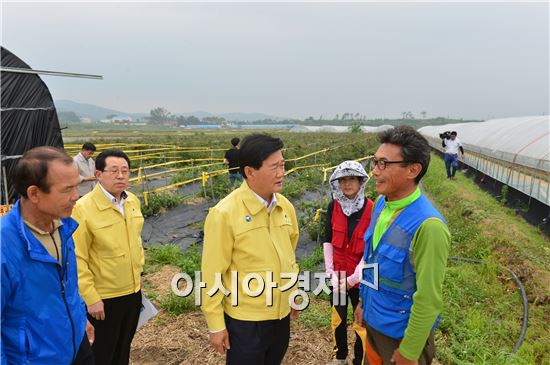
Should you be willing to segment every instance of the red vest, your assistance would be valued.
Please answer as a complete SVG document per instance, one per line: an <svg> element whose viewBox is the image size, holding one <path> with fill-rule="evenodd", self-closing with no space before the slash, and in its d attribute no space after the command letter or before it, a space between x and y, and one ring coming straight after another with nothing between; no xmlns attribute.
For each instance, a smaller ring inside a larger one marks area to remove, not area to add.
<svg viewBox="0 0 550 365"><path fill-rule="evenodd" d="M343 212L339 203L335 199L332 215L332 237L333 253L334 271L345 271L347 276L352 275L357 265L362 258L365 246L364 237L366 231L370 223L373 203L370 199L365 198L365 207L360 219L352 235L351 239L348 239L348 224L347 217Z"/></svg>

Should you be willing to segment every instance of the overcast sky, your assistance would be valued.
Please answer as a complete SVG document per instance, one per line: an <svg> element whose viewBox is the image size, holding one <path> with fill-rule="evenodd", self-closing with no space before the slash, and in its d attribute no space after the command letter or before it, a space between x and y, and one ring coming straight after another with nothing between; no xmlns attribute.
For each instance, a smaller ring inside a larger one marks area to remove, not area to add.
<svg viewBox="0 0 550 365"><path fill-rule="evenodd" d="M55 100L65 99L102 106L126 112L146 112L159 105L174 113L203 110L214 113L237 112L258 112L272 115L302 118L309 116L326 118L346 112L361 113L370 117L399 117L401 112L410 111L416 115L423 111L430 117L483 118L549 114L549 7L547 3L266 3L10 3L1 3L2 44L33 68L104 75L103 81L42 76Z"/></svg>

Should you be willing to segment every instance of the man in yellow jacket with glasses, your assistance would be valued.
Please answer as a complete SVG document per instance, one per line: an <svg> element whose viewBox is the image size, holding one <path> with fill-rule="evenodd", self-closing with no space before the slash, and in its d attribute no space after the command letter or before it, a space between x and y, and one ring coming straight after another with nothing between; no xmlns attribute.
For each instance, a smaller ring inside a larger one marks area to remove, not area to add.
<svg viewBox="0 0 550 365"><path fill-rule="evenodd" d="M74 208L72 217L80 224L73 236L75 241L79 281L79 291L87 306L88 318L96 330L96 340L92 347L96 363L104 365L129 364L130 346L137 327L141 306L141 278L144 262L141 234L144 221L140 208L140 200L127 190L130 171L130 161L126 154L116 148L101 152L96 159L96 177L99 182L90 193L79 199Z"/></svg>
<svg viewBox="0 0 550 365"><path fill-rule="evenodd" d="M239 152L240 171L245 180L240 187L231 193L210 210L206 220L202 264L202 280L207 285L202 291L202 310L205 316L210 334L210 341L215 350L222 354L226 353L226 364L240 364L277 365L281 363L288 347L290 332L290 318L298 314L290 307L289 298L295 287L294 277L299 273L295 258L295 251L298 240L298 226L295 210L291 203L279 193L284 179L285 163L281 152L283 145L282 140L263 134L248 135L242 142Z"/></svg>

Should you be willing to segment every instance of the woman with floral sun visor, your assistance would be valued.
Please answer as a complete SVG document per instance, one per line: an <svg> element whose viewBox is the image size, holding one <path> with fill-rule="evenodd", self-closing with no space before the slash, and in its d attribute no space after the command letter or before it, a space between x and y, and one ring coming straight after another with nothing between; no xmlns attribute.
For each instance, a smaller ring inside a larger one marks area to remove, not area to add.
<svg viewBox="0 0 550 365"><path fill-rule="evenodd" d="M355 274L356 267L363 257L364 245L363 237L369 225L373 204L371 200L365 197L365 186L369 178L361 163L354 161L344 161L335 170L329 180L332 191L333 200L328 204L325 232L325 241L323 245L326 273L331 280L333 288L333 296L338 296L339 291L347 291L347 295L343 296L345 303L339 303L333 298L331 326L332 330L334 348L330 364L347 364L348 349L347 338L347 308L350 301L354 311L358 304L359 296L358 286L361 276ZM366 343L366 329L353 323L356 339L354 347L354 365L362 364Z"/></svg>

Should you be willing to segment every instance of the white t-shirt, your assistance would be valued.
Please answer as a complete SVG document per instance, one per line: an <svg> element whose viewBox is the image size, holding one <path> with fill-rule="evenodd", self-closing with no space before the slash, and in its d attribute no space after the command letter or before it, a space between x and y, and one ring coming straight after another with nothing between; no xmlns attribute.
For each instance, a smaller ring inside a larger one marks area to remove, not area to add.
<svg viewBox="0 0 550 365"><path fill-rule="evenodd" d="M454 140L449 139L445 139L445 153L452 154L458 154L459 152L459 147L463 147L460 141L457 136Z"/></svg>

